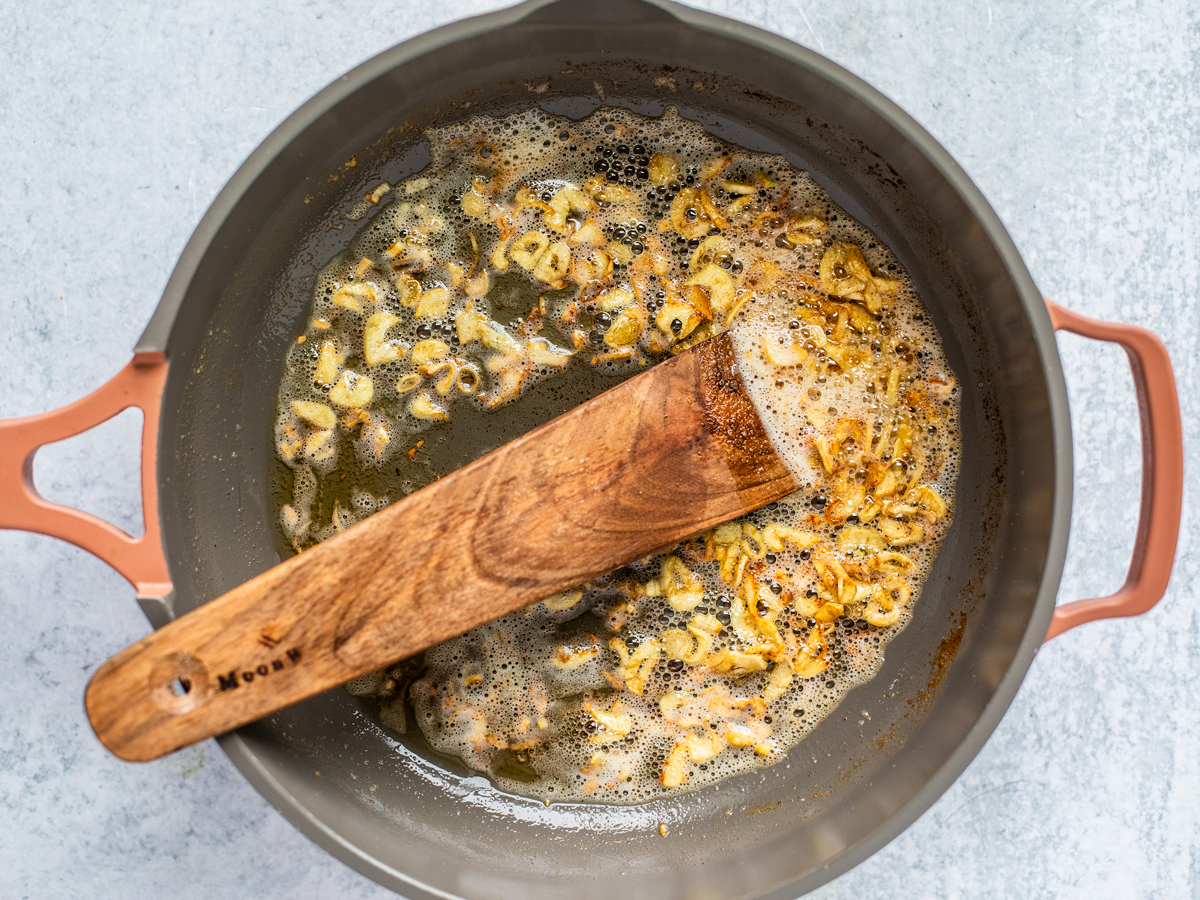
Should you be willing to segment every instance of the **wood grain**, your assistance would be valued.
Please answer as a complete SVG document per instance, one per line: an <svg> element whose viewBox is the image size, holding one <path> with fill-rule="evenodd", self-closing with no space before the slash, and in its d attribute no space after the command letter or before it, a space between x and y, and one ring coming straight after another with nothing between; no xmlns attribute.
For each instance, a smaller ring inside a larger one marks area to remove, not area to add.
<svg viewBox="0 0 1200 900"><path fill-rule="evenodd" d="M796 489L792 477L775 454L737 375L729 338L720 335L624 383L195 610L122 651L96 670L84 699L89 720L102 743L123 760L145 761L224 732L457 635L778 499Z"/></svg>

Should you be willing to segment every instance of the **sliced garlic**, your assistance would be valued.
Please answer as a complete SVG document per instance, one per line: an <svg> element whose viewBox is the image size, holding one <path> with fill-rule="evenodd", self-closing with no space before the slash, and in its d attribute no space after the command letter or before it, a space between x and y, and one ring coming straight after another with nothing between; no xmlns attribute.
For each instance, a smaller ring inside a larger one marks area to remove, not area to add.
<svg viewBox="0 0 1200 900"><path fill-rule="evenodd" d="M623 287L613 287L598 297L596 301L604 312L610 312L627 306L636 299L632 291Z"/></svg>
<svg viewBox="0 0 1200 900"><path fill-rule="evenodd" d="M487 320L480 328L480 340L488 349L498 350L509 355L520 348L520 343L514 338L499 324Z"/></svg>
<svg viewBox="0 0 1200 900"><path fill-rule="evenodd" d="M486 197L482 196L473 190L465 192L460 203L463 212L472 217L481 218L485 216L489 208L489 202Z"/></svg>
<svg viewBox="0 0 1200 900"><path fill-rule="evenodd" d="M887 546L887 539L876 530L859 526L845 525L838 533L836 542L839 549L855 549L884 550Z"/></svg>
<svg viewBox="0 0 1200 900"><path fill-rule="evenodd" d="M659 586L673 610L682 612L692 610L703 598L703 587L698 577L689 570L679 557L671 555L664 558L660 568Z"/></svg>
<svg viewBox="0 0 1200 900"><path fill-rule="evenodd" d="M290 463L294 461L302 446L302 442L293 419L289 415L279 426L279 437L278 447L280 454L286 462Z"/></svg>
<svg viewBox="0 0 1200 900"><path fill-rule="evenodd" d="M573 589L558 593L541 601L545 605L552 610L557 611L564 611L573 607L582 599L583 593L581 589Z"/></svg>
<svg viewBox="0 0 1200 900"><path fill-rule="evenodd" d="M464 394L471 394L479 388L481 378L477 367L473 364L468 363L459 367L456 381L459 391Z"/></svg>
<svg viewBox="0 0 1200 900"><path fill-rule="evenodd" d="M893 518L881 517L878 521L878 527L892 546L903 546L915 543L924 537L924 525L920 522L904 522Z"/></svg>
<svg viewBox="0 0 1200 900"><path fill-rule="evenodd" d="M415 307L420 298L422 289L418 280L408 273L399 273L395 279L395 285L400 303L407 307Z"/></svg>
<svg viewBox="0 0 1200 900"><path fill-rule="evenodd" d="M374 284L362 282L340 286L332 296L331 301L336 305L358 312L363 311L363 300L374 304L377 300L377 289Z"/></svg>
<svg viewBox="0 0 1200 900"><path fill-rule="evenodd" d="M701 309L694 304L680 298L673 298L666 301L656 315L655 322L660 330L674 339L685 338L704 322L711 320L711 316L706 317ZM693 288L703 292L703 288Z"/></svg>
<svg viewBox="0 0 1200 900"><path fill-rule="evenodd" d="M601 229L589 218L585 223L565 240L570 246L583 246L600 247L606 243L606 239Z"/></svg>
<svg viewBox="0 0 1200 900"><path fill-rule="evenodd" d="M758 189L756 185L730 181L724 181L717 184L720 188L728 193L738 195L750 195L755 193Z"/></svg>
<svg viewBox="0 0 1200 900"><path fill-rule="evenodd" d="M776 523L770 523L762 530L762 543L772 551L778 553L784 550L785 542L790 543L801 549L805 549L818 543L820 539L816 534Z"/></svg>
<svg viewBox="0 0 1200 900"><path fill-rule="evenodd" d="M449 355L450 350L449 345L439 339L427 339L419 342L414 346L411 355L411 361L413 365L418 366L434 361L443 359Z"/></svg>
<svg viewBox="0 0 1200 900"><path fill-rule="evenodd" d="M455 318L456 333L460 343L465 344L473 341L480 340L482 333L481 328L488 320L483 314L473 309L467 309L456 313Z"/></svg>
<svg viewBox="0 0 1200 900"><path fill-rule="evenodd" d="M333 439L334 431L325 429L316 431L309 435L304 444L305 454L311 459L317 462L322 462L332 458L336 450L336 444Z"/></svg>
<svg viewBox="0 0 1200 900"><path fill-rule="evenodd" d="M386 341L386 332L400 321L398 316L388 311L381 311L371 315L365 323L363 335L364 359L368 366L375 366L403 359L408 349L406 345L399 341Z"/></svg>
<svg viewBox="0 0 1200 900"><path fill-rule="evenodd" d="M893 294L899 287L899 282L872 274L858 246L854 244L835 242L824 253L820 262L819 275L822 288L831 295L863 303L869 312L876 313L884 306L883 294Z"/></svg>
<svg viewBox="0 0 1200 900"><path fill-rule="evenodd" d="M614 261L624 265L629 264L633 258L633 253L631 248L620 242L612 241L607 244L605 249Z"/></svg>
<svg viewBox="0 0 1200 900"><path fill-rule="evenodd" d="M492 267L499 271L503 271L507 269L508 265L507 249L508 245L508 239L502 239L497 245L493 251L491 259Z"/></svg>
<svg viewBox="0 0 1200 900"><path fill-rule="evenodd" d="M689 758L688 746L684 743L680 742L673 747L666 760L660 779L664 787L671 788L678 787L686 781Z"/></svg>
<svg viewBox="0 0 1200 900"><path fill-rule="evenodd" d="M735 296L735 286L733 278L728 272L715 263L709 263L684 283L688 285L696 285L704 288L714 311L725 315L732 308Z"/></svg>
<svg viewBox="0 0 1200 900"><path fill-rule="evenodd" d="M594 645L577 648L564 646L557 647L550 661L555 668L565 671L576 669L594 659L600 653L600 647Z"/></svg>
<svg viewBox="0 0 1200 900"><path fill-rule="evenodd" d="M693 187L684 187L671 202L669 215L671 223L678 234L687 239L696 239L704 237L715 224L706 211L703 204L700 190Z"/></svg>
<svg viewBox="0 0 1200 900"><path fill-rule="evenodd" d="M535 338L528 343L528 359L536 365L542 365L554 367L563 367L569 362L571 355L570 351L561 350L553 346L543 338Z"/></svg>
<svg viewBox="0 0 1200 900"><path fill-rule="evenodd" d="M532 271L550 244L549 238L541 232L535 231L529 231L520 237L514 244L509 254L512 260L528 271Z"/></svg>
<svg viewBox="0 0 1200 900"><path fill-rule="evenodd" d="M822 240L818 235L828 230L824 220L815 215L804 215L792 218L787 223L785 231L785 239L795 245L819 244Z"/></svg>
<svg viewBox="0 0 1200 900"><path fill-rule="evenodd" d="M552 197L544 214L544 219L548 228L558 231L565 230L567 217L570 211L570 203L566 197L564 188L561 189Z"/></svg>
<svg viewBox="0 0 1200 900"><path fill-rule="evenodd" d="M369 429L364 429L363 437L367 439L369 449L377 461L382 458L391 439L389 430L385 422L374 422Z"/></svg>
<svg viewBox="0 0 1200 900"><path fill-rule="evenodd" d="M703 729L700 733L689 732L686 739L688 754L692 762L699 764L707 762L721 753L726 745L725 739L720 735L709 729Z"/></svg>
<svg viewBox="0 0 1200 900"><path fill-rule="evenodd" d="M671 153L657 153L651 158L649 166L649 181L658 186L666 186L677 180L682 172L679 162Z"/></svg>
<svg viewBox="0 0 1200 900"><path fill-rule="evenodd" d="M419 393L409 406L409 412L416 418L424 420L443 421L448 420L448 415L445 409L437 403L428 395L424 393Z"/></svg>
<svg viewBox="0 0 1200 900"><path fill-rule="evenodd" d="M693 253L689 261L689 269L697 271L710 263L719 263L724 260L732 260L731 246L726 236L717 234L706 237L699 245Z"/></svg>
<svg viewBox="0 0 1200 900"><path fill-rule="evenodd" d="M449 290L444 287L436 287L424 292L416 303L415 314L417 318L425 318L436 319L444 317L448 310L451 297Z"/></svg>
<svg viewBox="0 0 1200 900"><path fill-rule="evenodd" d="M632 346L638 340L647 322L647 312L641 304L631 304L623 309L614 320L604 335L604 343L610 347L617 348Z"/></svg>
<svg viewBox="0 0 1200 900"><path fill-rule="evenodd" d="M344 372L330 390L328 395L331 401L336 405L348 408L365 408L371 401L373 397L373 385L370 377L353 372L348 370Z"/></svg>
<svg viewBox="0 0 1200 900"><path fill-rule="evenodd" d="M366 199L375 204L379 203L383 196L390 192L391 188L390 184L386 182L381 182L376 188L366 195Z"/></svg>
<svg viewBox="0 0 1200 900"><path fill-rule="evenodd" d="M596 706L591 700L584 702L583 708L599 727L589 738L590 743L610 743L622 739L629 734L633 726L633 720L624 710L622 702L617 698L608 709Z"/></svg>
<svg viewBox="0 0 1200 900"><path fill-rule="evenodd" d="M804 362L808 355L803 348L790 340L782 341L777 333L767 332L762 335L763 352L768 362L775 366L784 367L797 366Z"/></svg>
<svg viewBox="0 0 1200 900"><path fill-rule="evenodd" d="M594 281L605 282L612 278L613 268L613 258L605 250L593 250L586 253L575 254L572 258L570 277L577 284L582 286Z"/></svg>
<svg viewBox="0 0 1200 900"><path fill-rule="evenodd" d="M783 695L790 686L793 680L793 674L791 666L786 660L777 663L773 671L769 674L763 694L764 701L769 704L773 702Z"/></svg>
<svg viewBox="0 0 1200 900"><path fill-rule="evenodd" d="M336 414L332 408L322 403L307 401L292 401L291 405L296 414L307 423L319 429L331 429L335 427L337 420Z"/></svg>
<svg viewBox="0 0 1200 900"><path fill-rule="evenodd" d="M546 249L540 256L532 270L532 274L540 280L554 286L561 286L570 270L572 257L569 247L561 242L555 242L548 245Z"/></svg>
<svg viewBox="0 0 1200 900"><path fill-rule="evenodd" d="M466 281L465 287L465 291L468 297L473 298L481 298L486 296L489 290L489 277L487 269L481 269L477 274Z"/></svg>
<svg viewBox="0 0 1200 900"><path fill-rule="evenodd" d="M314 378L315 383L323 386L332 384L337 378L340 369L341 359L336 346L333 341L327 340L322 343L319 353Z"/></svg>

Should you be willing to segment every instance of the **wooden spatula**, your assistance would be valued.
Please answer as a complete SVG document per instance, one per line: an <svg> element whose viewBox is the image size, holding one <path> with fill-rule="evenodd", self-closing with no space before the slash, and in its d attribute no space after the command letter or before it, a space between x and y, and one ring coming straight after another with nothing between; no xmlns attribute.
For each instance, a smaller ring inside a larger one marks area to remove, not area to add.
<svg viewBox="0 0 1200 900"><path fill-rule="evenodd" d="M97 670L86 691L86 711L100 742L123 760L146 761L227 731L464 632L783 497L797 488L788 471L777 457L737 374L730 339L722 334L654 367L176 620L115 655Z"/></svg>

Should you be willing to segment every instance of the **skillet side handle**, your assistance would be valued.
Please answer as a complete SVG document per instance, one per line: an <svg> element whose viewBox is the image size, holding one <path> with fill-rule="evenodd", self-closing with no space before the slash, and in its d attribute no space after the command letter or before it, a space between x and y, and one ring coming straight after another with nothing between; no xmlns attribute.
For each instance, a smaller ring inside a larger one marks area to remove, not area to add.
<svg viewBox="0 0 1200 900"><path fill-rule="evenodd" d="M29 531L59 538L87 550L112 566L134 585L144 610L153 597L163 606L173 590L162 545L158 509L156 461L160 407L168 366L163 352L137 352L131 362L100 388L70 405L42 414L0 422L0 528ZM91 514L43 499L33 483L33 461L39 447L85 432L135 405L143 412L141 478L144 533L139 539Z"/></svg>
<svg viewBox="0 0 1200 900"><path fill-rule="evenodd" d="M1128 354L1138 400L1143 453L1141 505L1137 533L1127 578L1120 590L1108 597L1078 601L1056 607L1045 641L1075 626L1098 619L1133 616L1147 612L1162 598L1167 588L1178 543L1182 506L1184 455L1180 407L1171 363L1166 347L1154 333L1136 326L1103 322L1080 315L1046 300L1055 330L1064 330L1089 338L1119 344Z"/></svg>

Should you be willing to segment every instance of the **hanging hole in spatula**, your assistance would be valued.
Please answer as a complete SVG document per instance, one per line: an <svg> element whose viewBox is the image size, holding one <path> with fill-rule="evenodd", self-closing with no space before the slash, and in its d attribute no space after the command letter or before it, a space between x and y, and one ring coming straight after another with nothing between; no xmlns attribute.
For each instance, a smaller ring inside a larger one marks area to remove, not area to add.
<svg viewBox="0 0 1200 900"><path fill-rule="evenodd" d="M150 680L155 701L160 708L173 713L183 713L196 707L204 700L209 691L207 687L207 667L195 656L188 653L173 653L159 660L152 668Z"/></svg>

